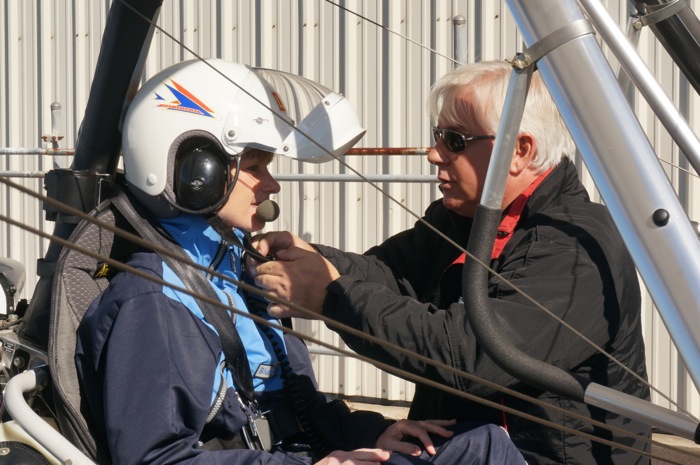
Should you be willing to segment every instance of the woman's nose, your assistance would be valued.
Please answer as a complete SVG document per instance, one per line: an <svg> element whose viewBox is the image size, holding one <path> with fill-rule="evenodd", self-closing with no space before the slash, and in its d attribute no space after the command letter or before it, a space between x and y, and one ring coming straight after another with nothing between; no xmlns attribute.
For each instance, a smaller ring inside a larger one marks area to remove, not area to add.
<svg viewBox="0 0 700 465"><path fill-rule="evenodd" d="M266 189L271 193L275 193L273 194L279 193L281 189L280 185L268 171L268 176L266 184Z"/></svg>

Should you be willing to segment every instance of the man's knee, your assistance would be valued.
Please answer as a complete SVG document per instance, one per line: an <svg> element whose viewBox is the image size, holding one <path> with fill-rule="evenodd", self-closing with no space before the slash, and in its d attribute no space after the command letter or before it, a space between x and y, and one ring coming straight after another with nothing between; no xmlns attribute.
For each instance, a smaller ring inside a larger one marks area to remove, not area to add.
<svg viewBox="0 0 700 465"><path fill-rule="evenodd" d="M499 426L492 424L459 424L454 427L455 435L439 448L440 464L481 464L485 465L492 464L525 464L524 460L505 430Z"/></svg>

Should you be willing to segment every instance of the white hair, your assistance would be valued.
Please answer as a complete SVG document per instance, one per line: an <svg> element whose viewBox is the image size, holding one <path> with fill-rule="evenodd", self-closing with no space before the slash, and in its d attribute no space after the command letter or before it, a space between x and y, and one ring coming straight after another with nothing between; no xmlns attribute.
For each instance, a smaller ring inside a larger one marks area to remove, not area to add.
<svg viewBox="0 0 700 465"><path fill-rule="evenodd" d="M457 68L438 79L431 89L429 97L429 110L431 119L435 125L439 121L448 128L460 128L472 135L495 135L499 125L507 92L512 66L504 61L484 61ZM530 165L540 173L559 164L562 158L574 156L575 146L556 106L539 72L535 71L532 78L519 132L532 134L536 142L537 151Z"/></svg>

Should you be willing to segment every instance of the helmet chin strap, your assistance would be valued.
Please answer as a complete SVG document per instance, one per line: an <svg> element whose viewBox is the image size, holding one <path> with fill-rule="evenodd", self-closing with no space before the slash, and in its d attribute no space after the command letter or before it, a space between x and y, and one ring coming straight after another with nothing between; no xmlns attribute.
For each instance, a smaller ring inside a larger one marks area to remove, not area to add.
<svg viewBox="0 0 700 465"><path fill-rule="evenodd" d="M264 256L255 249L251 242L251 234L246 232L243 236L242 242L237 235L234 233L233 228L228 225L218 216L214 215L207 219L207 221L212 228L217 232L228 245L234 245L240 248L245 254L250 256L260 263L274 260L276 259L271 255Z"/></svg>

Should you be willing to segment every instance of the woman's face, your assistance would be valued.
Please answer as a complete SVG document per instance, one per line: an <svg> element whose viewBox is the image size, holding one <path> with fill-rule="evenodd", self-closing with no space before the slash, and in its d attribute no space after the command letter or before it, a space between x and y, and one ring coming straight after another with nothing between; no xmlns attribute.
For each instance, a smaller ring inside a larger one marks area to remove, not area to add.
<svg viewBox="0 0 700 465"><path fill-rule="evenodd" d="M224 222L230 226L249 232L261 230L265 226L265 222L256 215L256 210L262 201L269 199L270 195L280 192L280 186L270 173L268 167L274 155L272 153L259 150L251 150L243 154L240 158L240 173L233 190L227 201L217 214ZM237 162L232 160L231 167L232 178L234 176Z"/></svg>

